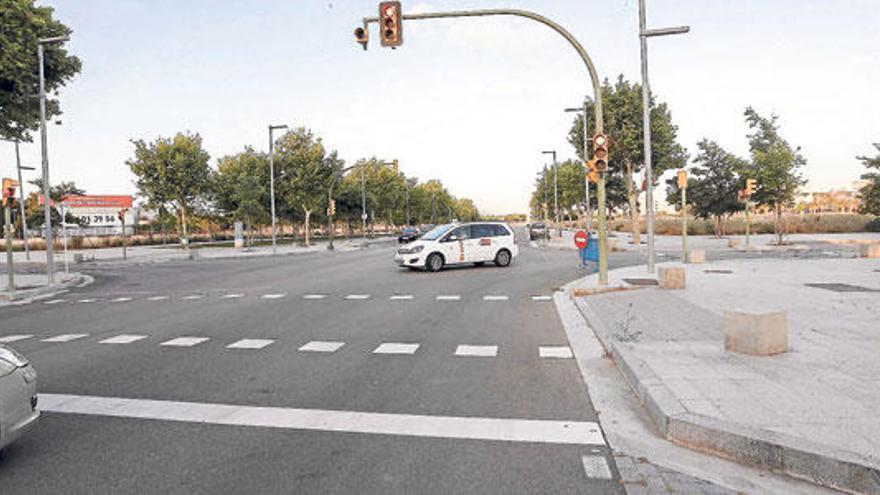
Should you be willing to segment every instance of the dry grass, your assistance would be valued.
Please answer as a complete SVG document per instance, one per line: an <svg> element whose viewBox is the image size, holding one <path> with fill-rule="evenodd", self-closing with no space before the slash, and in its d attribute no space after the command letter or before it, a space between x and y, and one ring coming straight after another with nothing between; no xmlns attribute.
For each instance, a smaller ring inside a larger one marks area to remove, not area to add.
<svg viewBox="0 0 880 495"><path fill-rule="evenodd" d="M867 215L853 214L806 214L800 215L795 214L783 216L783 228L788 234L801 233L837 233L864 232L868 223L872 217ZM681 235L681 221L680 217L660 216L655 221L655 232L659 235ZM774 234L774 215L760 215L751 217L750 233L765 234ZM714 235L714 223L709 220L690 218L688 222L688 235ZM724 228L726 234L744 234L746 225L744 215L725 219ZM610 229L627 232L631 231L629 219L619 219L609 223ZM646 231L642 220L642 232Z"/></svg>

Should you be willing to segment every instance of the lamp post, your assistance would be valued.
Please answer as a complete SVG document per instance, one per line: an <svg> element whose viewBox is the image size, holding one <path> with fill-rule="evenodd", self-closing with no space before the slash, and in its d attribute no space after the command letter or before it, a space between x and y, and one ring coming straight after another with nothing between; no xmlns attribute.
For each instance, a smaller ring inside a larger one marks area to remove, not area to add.
<svg viewBox="0 0 880 495"><path fill-rule="evenodd" d="M550 150L548 151L542 151L541 154L548 154L552 155L554 176L554 221L558 230L559 226L558 201L558 176L556 154L556 150Z"/></svg>
<svg viewBox="0 0 880 495"><path fill-rule="evenodd" d="M565 112L583 112L583 152L584 174L585 208L585 226L588 231L592 229L589 181L587 174L589 171L586 164L588 159L588 150L590 140L587 129L588 105L588 100L585 99L583 108L565 108Z"/></svg>
<svg viewBox="0 0 880 495"><path fill-rule="evenodd" d="M689 32L690 27L686 26L648 30L646 26L646 17L645 0L639 0L639 29L642 87L643 122L644 157L646 188L646 220L647 242L647 270L649 274L654 273L655 255L654 232L653 178L651 149L650 90L648 75L648 64L647 41L648 37L682 34Z"/></svg>
<svg viewBox="0 0 880 495"><path fill-rule="evenodd" d="M269 146L270 152L269 156L270 160L270 190L271 212L271 223L272 249L273 255L277 253L276 230L276 209L275 198L274 175L274 146L273 131L287 129L288 125L268 125L269 135Z"/></svg>
<svg viewBox="0 0 880 495"><path fill-rule="evenodd" d="M22 170L27 170L32 171L36 168L21 165L19 147L19 141L15 140L16 165L18 176L20 199L20 207L22 226L22 235L25 249L26 259L30 262L30 252L28 242L28 235L25 205L24 183L22 179Z"/></svg>
<svg viewBox="0 0 880 495"><path fill-rule="evenodd" d="M51 210L48 155L46 116L46 94L45 89L44 46L48 44L61 43L68 41L70 36L62 36L38 39L37 47L39 71L39 104L40 116L41 150L42 179L44 203L44 224L46 244L46 256L48 285L53 286L55 282L54 271L53 242L51 219Z"/></svg>

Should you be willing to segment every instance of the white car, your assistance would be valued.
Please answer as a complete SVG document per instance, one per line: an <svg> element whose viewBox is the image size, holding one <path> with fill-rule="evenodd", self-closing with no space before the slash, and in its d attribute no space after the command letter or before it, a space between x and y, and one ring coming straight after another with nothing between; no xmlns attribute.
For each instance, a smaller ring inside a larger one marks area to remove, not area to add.
<svg viewBox="0 0 880 495"><path fill-rule="evenodd" d="M487 262L492 262L501 267L507 267L518 254L518 250L512 229L502 222L474 222L470 223L441 225L426 233L415 241L404 247L398 249L394 259L398 265L413 268L424 268L435 273L447 265L472 264L481 265Z"/></svg>
<svg viewBox="0 0 880 495"><path fill-rule="evenodd" d="M37 409L36 372L24 357L9 347L0 344L0 450L8 445L37 422L40 414Z"/></svg>

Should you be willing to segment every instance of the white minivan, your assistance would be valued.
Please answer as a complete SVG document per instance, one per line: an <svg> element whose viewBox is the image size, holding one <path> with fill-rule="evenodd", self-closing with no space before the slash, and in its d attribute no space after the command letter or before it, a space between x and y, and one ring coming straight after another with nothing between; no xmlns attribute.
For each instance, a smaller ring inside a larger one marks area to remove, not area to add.
<svg viewBox="0 0 880 495"><path fill-rule="evenodd" d="M474 264L481 265L490 261L501 267L507 267L518 254L513 231L508 225L500 222L473 222L467 223L441 225L429 231L407 246L398 249L394 258L397 265L412 268L424 268L430 271L439 271L446 265Z"/></svg>

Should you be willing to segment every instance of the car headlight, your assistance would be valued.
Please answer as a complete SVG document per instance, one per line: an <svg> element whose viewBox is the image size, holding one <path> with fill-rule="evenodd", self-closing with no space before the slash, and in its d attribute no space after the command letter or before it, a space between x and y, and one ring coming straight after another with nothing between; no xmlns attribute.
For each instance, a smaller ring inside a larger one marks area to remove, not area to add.
<svg viewBox="0 0 880 495"><path fill-rule="evenodd" d="M420 245L412 248L411 247L410 254L414 254L419 253L424 249L424 246Z"/></svg>
<svg viewBox="0 0 880 495"><path fill-rule="evenodd" d="M0 362L6 362L15 367L22 367L27 365L28 363L27 359L17 352L10 348L0 345Z"/></svg>

